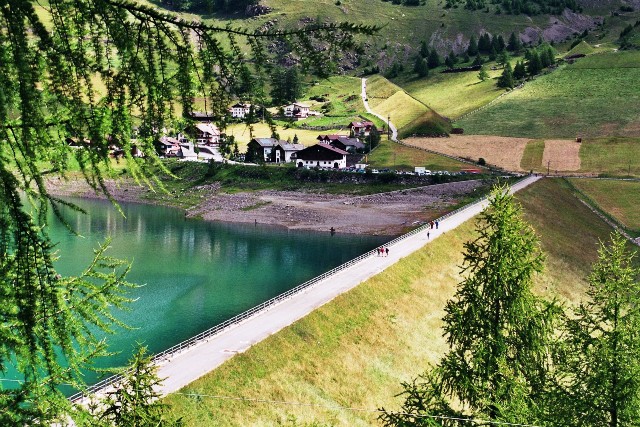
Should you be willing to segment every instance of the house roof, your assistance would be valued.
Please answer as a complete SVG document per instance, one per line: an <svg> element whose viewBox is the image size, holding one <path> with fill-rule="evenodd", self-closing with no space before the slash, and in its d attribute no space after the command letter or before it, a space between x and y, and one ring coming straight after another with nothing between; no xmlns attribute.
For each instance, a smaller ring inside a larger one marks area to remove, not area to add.
<svg viewBox="0 0 640 427"><path fill-rule="evenodd" d="M286 143L287 142L276 140L278 139L272 138L254 138L253 141L255 141L262 147L273 147L277 145L282 142L282 143Z"/></svg>
<svg viewBox="0 0 640 427"><path fill-rule="evenodd" d="M365 146L358 138L354 138L343 136L338 136L340 137L331 140L332 142L337 140L346 146L352 146L356 148L364 148Z"/></svg>
<svg viewBox="0 0 640 427"><path fill-rule="evenodd" d="M173 137L167 136L162 136L160 139L160 143L164 145L175 145L180 143L181 142L177 139Z"/></svg>
<svg viewBox="0 0 640 427"><path fill-rule="evenodd" d="M195 124L195 126L199 131L204 133L208 133L212 135L220 135L220 132L218 128L214 124L202 123L197 123L199 124Z"/></svg>
<svg viewBox="0 0 640 427"><path fill-rule="evenodd" d="M231 108L250 108L250 104L237 103L233 105L232 104Z"/></svg>
<svg viewBox="0 0 640 427"><path fill-rule="evenodd" d="M322 143L316 144L321 147L332 151L342 155L348 155L349 153L345 151L332 146L328 144Z"/></svg>
<svg viewBox="0 0 640 427"><path fill-rule="evenodd" d="M348 125L351 127L366 127L375 125L372 123L374 122L367 121L363 121L361 122L352 122Z"/></svg>
<svg viewBox="0 0 640 427"><path fill-rule="evenodd" d="M300 144L290 144L287 143L283 144L277 144L285 151L299 151L305 148L304 145Z"/></svg>
<svg viewBox="0 0 640 427"><path fill-rule="evenodd" d="M329 135L325 134L321 134L316 138L319 140L334 140L344 135L333 134Z"/></svg>

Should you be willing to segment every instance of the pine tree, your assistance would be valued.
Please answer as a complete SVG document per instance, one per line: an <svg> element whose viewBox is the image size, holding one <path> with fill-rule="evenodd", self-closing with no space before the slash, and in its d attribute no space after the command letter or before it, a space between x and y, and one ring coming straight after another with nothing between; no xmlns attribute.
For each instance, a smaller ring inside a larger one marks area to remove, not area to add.
<svg viewBox="0 0 640 427"><path fill-rule="evenodd" d="M499 78L497 84L498 87L512 89L515 85L515 83L512 69L510 63L507 62L504 68L503 72Z"/></svg>
<svg viewBox="0 0 640 427"><path fill-rule="evenodd" d="M427 60L428 65L429 69L437 68L441 64L441 60L440 57L435 49L432 49Z"/></svg>
<svg viewBox="0 0 640 427"><path fill-rule="evenodd" d="M429 55L429 50L427 42L423 40L420 44L420 56L423 58L427 58Z"/></svg>
<svg viewBox="0 0 640 427"><path fill-rule="evenodd" d="M598 253L598 260L593 267L589 280L588 300L580 305L573 315L568 318L563 352L559 354L561 376L559 382L566 398L559 400L567 406L557 411L568 417L561 421L566 425L597 425L615 427L636 425L640 414L640 270L633 262L634 253L628 252L626 239L620 233L613 233L608 245L602 243Z"/></svg>
<svg viewBox="0 0 640 427"><path fill-rule="evenodd" d="M480 53L488 54L491 50L491 39L489 33L485 33L480 36L478 43L478 49Z"/></svg>
<svg viewBox="0 0 640 427"><path fill-rule="evenodd" d="M483 61L482 57L478 54L474 59L472 65L476 66L478 65L482 65L483 63Z"/></svg>
<svg viewBox="0 0 640 427"><path fill-rule="evenodd" d="M469 43L467 50L468 55L471 56L476 56L478 53L478 45L476 40L475 35L471 35Z"/></svg>
<svg viewBox="0 0 640 427"><path fill-rule="evenodd" d="M419 56L418 56L415 63L414 68L414 72L420 77L424 77L428 76L429 72L429 68L427 62L427 60Z"/></svg>
<svg viewBox="0 0 640 427"><path fill-rule="evenodd" d="M514 66L513 76L515 80L520 80L526 77L527 73L525 65L523 61L518 61L517 60L515 68Z"/></svg>
<svg viewBox="0 0 640 427"><path fill-rule="evenodd" d="M517 52L521 50L522 46L522 45L518 36L513 32L512 32L509 38L508 44L507 45L507 49L511 52Z"/></svg>
<svg viewBox="0 0 640 427"><path fill-rule="evenodd" d="M162 383L157 374L158 366L153 363L151 356L147 354L147 347L141 346L134 354L129 362L129 366L121 373L122 378L115 389L107 391L106 396L90 406L90 410L96 419L100 420L104 426L127 427L168 426L179 426L178 422L168 420L166 414L168 407L160 401L161 394L158 390Z"/></svg>
<svg viewBox="0 0 640 427"><path fill-rule="evenodd" d="M454 415L530 424L538 417L537 399L546 380L548 357L548 343L555 326L556 306L538 299L531 291L533 275L542 269L543 259L536 236L530 226L523 220L521 209L503 187L492 190L489 207L481 214L477 227L478 238L465 244L464 262L462 271L465 277L459 285L455 295L446 305L443 327L449 350L434 370L412 384L405 384L406 401L400 415L381 417L386 424L399 426L412 425L411 420L424 420L425 426L434 421L415 416L424 415Z"/></svg>
<svg viewBox="0 0 640 427"><path fill-rule="evenodd" d="M484 67L481 67L479 72L478 74L478 78L480 81L484 81L489 78L489 74L487 72Z"/></svg>
<svg viewBox="0 0 640 427"><path fill-rule="evenodd" d="M527 65L527 71L530 76L534 76L538 74L539 74L542 69L542 63L540 57L540 56L537 51L533 50L530 54L530 59Z"/></svg>

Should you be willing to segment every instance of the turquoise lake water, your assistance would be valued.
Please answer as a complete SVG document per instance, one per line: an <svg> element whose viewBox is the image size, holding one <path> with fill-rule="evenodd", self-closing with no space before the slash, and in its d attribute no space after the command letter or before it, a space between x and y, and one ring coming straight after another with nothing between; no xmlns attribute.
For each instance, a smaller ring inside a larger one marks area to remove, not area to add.
<svg viewBox="0 0 640 427"><path fill-rule="evenodd" d="M127 280L144 286L131 291L129 296L137 300L131 304L131 311L117 311L117 316L134 330L117 329L116 334L106 336L110 349L119 353L98 363L100 367L124 365L129 358L137 342L147 345L152 353L159 352L267 300L388 241L389 237L345 235L304 231L292 231L268 226L207 222L185 218L182 211L164 207L126 203L121 204L126 219L107 201L75 199L71 200L86 210L87 214L65 211L65 218L82 237L75 236L56 220L50 220L49 232L59 251L56 267L62 275L78 275L92 258L94 248L108 236L113 239L107 255L130 260L133 266Z"/></svg>

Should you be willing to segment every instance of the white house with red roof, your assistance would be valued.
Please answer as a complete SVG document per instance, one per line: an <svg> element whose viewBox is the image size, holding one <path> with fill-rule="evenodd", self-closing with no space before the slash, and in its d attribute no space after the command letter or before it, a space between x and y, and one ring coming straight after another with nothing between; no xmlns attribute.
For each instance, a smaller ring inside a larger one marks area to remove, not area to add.
<svg viewBox="0 0 640 427"><path fill-rule="evenodd" d="M306 148L297 152L296 157L296 163L297 167L301 167L312 168L316 167L338 169L345 169L347 165L347 152L325 143L319 143Z"/></svg>

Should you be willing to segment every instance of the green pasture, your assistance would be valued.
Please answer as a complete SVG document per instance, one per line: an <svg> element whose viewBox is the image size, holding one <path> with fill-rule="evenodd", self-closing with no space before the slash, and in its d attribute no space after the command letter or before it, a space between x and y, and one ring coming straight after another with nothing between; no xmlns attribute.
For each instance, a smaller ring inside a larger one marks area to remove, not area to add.
<svg viewBox="0 0 640 427"><path fill-rule="evenodd" d="M627 230L636 235L640 235L640 182L636 181L626 181L606 179L572 179L570 183L583 193L587 195L597 206L600 209L612 217L624 226Z"/></svg>
<svg viewBox="0 0 640 427"><path fill-rule="evenodd" d="M485 69L491 77L483 82L478 79L478 72L448 73L432 72L427 78L416 79L403 83L403 88L410 94L440 114L449 118L455 119L490 102L503 93L504 89L496 87L496 78L502 73L501 69L491 70L491 64L485 64Z"/></svg>
<svg viewBox="0 0 640 427"><path fill-rule="evenodd" d="M515 90L490 106L456 122L454 126L465 128L465 133L540 138L560 138L618 136L640 136L640 85L632 83L640 81L640 52L625 52L595 55L580 59L575 64L562 66L557 70L527 83L524 88Z"/></svg>
<svg viewBox="0 0 640 427"><path fill-rule="evenodd" d="M601 174L612 176L623 176L640 177L640 138L621 138L611 137L607 138L584 139L580 150L581 166L580 172Z"/></svg>
<svg viewBox="0 0 640 427"><path fill-rule="evenodd" d="M469 166L468 164L412 147L404 146L388 140L383 140L379 146L368 156L368 162L372 168L387 168L408 171L413 171L416 166L426 167L426 169L434 171L444 170L449 171L458 171Z"/></svg>
<svg viewBox="0 0 640 427"><path fill-rule="evenodd" d="M521 161L520 165L522 169L526 171L535 170L539 170L542 166L543 155L545 146L545 140L533 140L528 142L525 148Z"/></svg>

